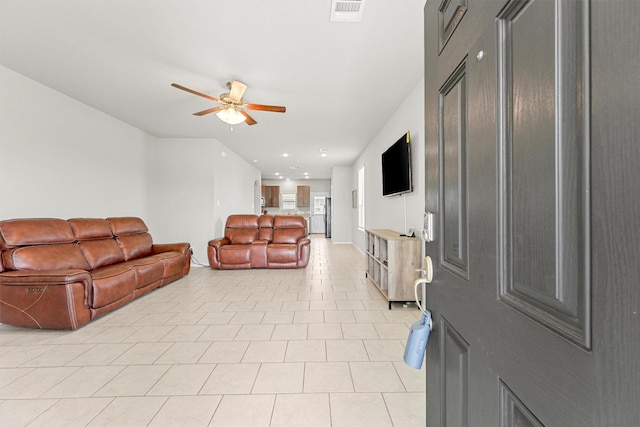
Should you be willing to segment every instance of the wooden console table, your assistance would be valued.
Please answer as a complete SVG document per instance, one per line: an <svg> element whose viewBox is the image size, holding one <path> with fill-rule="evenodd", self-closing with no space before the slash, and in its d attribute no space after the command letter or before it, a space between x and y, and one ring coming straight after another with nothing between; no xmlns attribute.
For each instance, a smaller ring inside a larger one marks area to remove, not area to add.
<svg viewBox="0 0 640 427"><path fill-rule="evenodd" d="M399 232L383 229L366 230L366 275L376 286L389 302L389 310L392 302L399 301L403 302L414 301L415 297L413 282L419 277L416 270L421 268L421 254L420 239L411 237L401 236Z"/></svg>

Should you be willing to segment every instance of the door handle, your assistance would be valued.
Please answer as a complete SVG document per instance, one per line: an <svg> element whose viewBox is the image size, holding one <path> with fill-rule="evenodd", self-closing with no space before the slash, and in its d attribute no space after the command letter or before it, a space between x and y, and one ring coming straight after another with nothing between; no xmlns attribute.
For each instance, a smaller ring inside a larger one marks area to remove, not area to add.
<svg viewBox="0 0 640 427"><path fill-rule="evenodd" d="M432 260L430 256L426 256L424 260L424 268L415 270L415 271L421 273L422 277L416 280L413 284L416 286L421 283L431 283L433 279L433 265Z"/></svg>

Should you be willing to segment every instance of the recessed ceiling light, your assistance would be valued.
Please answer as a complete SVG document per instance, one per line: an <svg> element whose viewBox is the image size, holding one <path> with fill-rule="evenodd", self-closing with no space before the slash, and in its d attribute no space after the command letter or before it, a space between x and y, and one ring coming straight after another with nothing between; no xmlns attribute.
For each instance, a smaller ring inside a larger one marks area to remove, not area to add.
<svg viewBox="0 0 640 427"><path fill-rule="evenodd" d="M308 172L304 172L304 175L307 176L310 174Z"/></svg>
<svg viewBox="0 0 640 427"><path fill-rule="evenodd" d="M279 179L283 179L284 177L283 176L279 176Z"/></svg>
<svg viewBox="0 0 640 427"><path fill-rule="evenodd" d="M283 153L282 155L283 157L287 157L290 155L287 153Z"/></svg>
<svg viewBox="0 0 640 427"><path fill-rule="evenodd" d="M327 157L328 156L327 153L323 153L322 152L321 157Z"/></svg>
<svg viewBox="0 0 640 427"><path fill-rule="evenodd" d="M275 175L278 176L281 174L279 172L275 172Z"/></svg>

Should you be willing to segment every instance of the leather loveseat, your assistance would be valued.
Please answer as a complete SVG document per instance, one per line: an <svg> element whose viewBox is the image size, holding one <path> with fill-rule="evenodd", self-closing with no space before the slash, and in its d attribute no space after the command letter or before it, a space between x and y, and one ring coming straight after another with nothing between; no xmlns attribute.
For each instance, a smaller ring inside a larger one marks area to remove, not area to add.
<svg viewBox="0 0 640 427"><path fill-rule="evenodd" d="M302 268L307 266L310 255L310 242L307 231L305 218L299 215L231 215L227 218L224 237L208 241L208 257L211 268L218 269L283 268Z"/></svg>
<svg viewBox="0 0 640 427"><path fill-rule="evenodd" d="M17 219L0 221L0 323L37 328L64 329L75 329L102 315L126 304L135 298L188 274L190 269L191 252L189 243L154 244L145 224L139 217L119 217L103 219L92 218L58 219L51 218L35 219Z"/></svg>

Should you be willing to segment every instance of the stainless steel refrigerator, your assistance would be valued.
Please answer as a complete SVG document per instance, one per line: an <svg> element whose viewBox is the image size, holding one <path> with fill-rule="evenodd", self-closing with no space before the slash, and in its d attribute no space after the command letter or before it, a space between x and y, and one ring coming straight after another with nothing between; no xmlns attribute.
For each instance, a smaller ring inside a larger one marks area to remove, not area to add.
<svg viewBox="0 0 640 427"><path fill-rule="evenodd" d="M332 237L331 236L331 229L332 225L331 220L331 198L327 197L325 200L325 236L328 238Z"/></svg>

